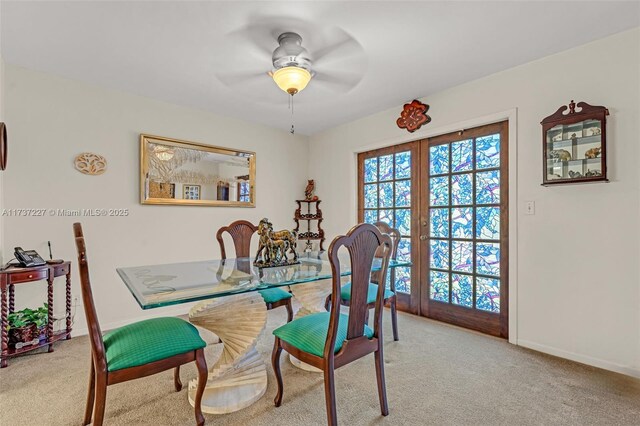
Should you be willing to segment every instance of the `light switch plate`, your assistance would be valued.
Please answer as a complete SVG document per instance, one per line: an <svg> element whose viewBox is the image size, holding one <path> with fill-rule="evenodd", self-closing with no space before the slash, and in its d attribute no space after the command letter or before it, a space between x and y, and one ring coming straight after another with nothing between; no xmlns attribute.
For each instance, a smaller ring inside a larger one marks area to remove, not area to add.
<svg viewBox="0 0 640 426"><path fill-rule="evenodd" d="M528 215L535 215L535 202L533 201L527 201L525 205L525 214Z"/></svg>

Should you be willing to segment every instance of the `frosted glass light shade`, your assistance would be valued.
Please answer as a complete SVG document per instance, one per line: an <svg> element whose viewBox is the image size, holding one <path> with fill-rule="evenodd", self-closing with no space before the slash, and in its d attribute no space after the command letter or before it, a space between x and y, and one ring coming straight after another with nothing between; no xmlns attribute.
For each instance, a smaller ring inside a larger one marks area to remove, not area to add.
<svg viewBox="0 0 640 426"><path fill-rule="evenodd" d="M302 68L294 66L290 66L288 67L280 68L273 73L273 79L279 88L291 95L294 95L304 89L312 78L310 72Z"/></svg>

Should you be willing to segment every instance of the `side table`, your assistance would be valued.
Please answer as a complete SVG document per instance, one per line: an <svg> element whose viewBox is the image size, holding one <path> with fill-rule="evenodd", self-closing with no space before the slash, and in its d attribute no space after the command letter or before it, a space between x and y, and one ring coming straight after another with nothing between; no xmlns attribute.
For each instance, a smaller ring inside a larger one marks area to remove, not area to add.
<svg viewBox="0 0 640 426"><path fill-rule="evenodd" d="M67 261L62 263L25 268L17 267L12 267L0 272L0 309L1 313L0 360L0 368L6 367L8 358L48 345L48 352L53 352L53 344L60 339L71 339L71 262ZM23 347L18 349L9 347L8 340L8 314L13 313L15 308L15 300L14 287L18 284L40 281L46 280L48 288L48 321L46 333L46 338L33 345ZM54 277L66 276L66 329L54 333L53 325L54 321L53 312L53 289Z"/></svg>

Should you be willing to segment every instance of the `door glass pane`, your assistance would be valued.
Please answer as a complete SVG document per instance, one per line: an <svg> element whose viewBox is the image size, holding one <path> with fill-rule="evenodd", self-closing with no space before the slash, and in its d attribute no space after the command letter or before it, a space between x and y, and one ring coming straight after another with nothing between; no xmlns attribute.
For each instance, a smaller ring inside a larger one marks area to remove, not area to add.
<svg viewBox="0 0 640 426"><path fill-rule="evenodd" d="M445 238L449 237L449 208L433 208L430 212L431 225L430 228L430 237Z"/></svg>
<svg viewBox="0 0 640 426"><path fill-rule="evenodd" d="M498 313L500 310L500 281L497 279L480 277L476 277L476 305L477 309Z"/></svg>
<svg viewBox="0 0 640 426"><path fill-rule="evenodd" d="M500 207L480 207L476 209L476 237L480 239L499 239L500 235Z"/></svg>
<svg viewBox="0 0 640 426"><path fill-rule="evenodd" d="M449 302L449 274L445 272L437 271L430 271L430 298L434 300L445 302Z"/></svg>
<svg viewBox="0 0 640 426"><path fill-rule="evenodd" d="M472 219L473 215L473 208L469 207L459 207L452 209L452 214L451 218L452 222L452 238L458 238L471 239L473 236L473 223Z"/></svg>
<svg viewBox="0 0 640 426"><path fill-rule="evenodd" d="M375 158L364 159L364 182L366 183L373 182L377 181L377 176L378 172L377 167L378 161L377 157L373 157Z"/></svg>
<svg viewBox="0 0 640 426"><path fill-rule="evenodd" d="M431 240L430 245L430 265L435 268L442 269L449 269L449 242L445 240Z"/></svg>
<svg viewBox="0 0 640 426"><path fill-rule="evenodd" d="M368 184L364 186L364 208L378 208L377 188L377 184Z"/></svg>
<svg viewBox="0 0 640 426"><path fill-rule="evenodd" d="M379 157L379 181L388 181L393 179L393 155L388 155Z"/></svg>
<svg viewBox="0 0 640 426"><path fill-rule="evenodd" d="M500 243L476 243L476 263L477 261L476 271L478 274L498 276L500 275L500 267L499 263L500 255Z"/></svg>
<svg viewBox="0 0 640 426"><path fill-rule="evenodd" d="M472 174L464 174L452 175L451 188L451 199L452 197L451 205L468 205L472 204L473 198L473 187Z"/></svg>
<svg viewBox="0 0 640 426"><path fill-rule="evenodd" d="M393 182L387 183L379 183L379 207L393 207L394 203L393 194Z"/></svg>
<svg viewBox="0 0 640 426"><path fill-rule="evenodd" d="M496 167L500 167L500 135L498 134L476 138L476 169L482 169Z"/></svg>
<svg viewBox="0 0 640 426"><path fill-rule="evenodd" d="M370 223L372 224L378 221L377 214L377 210L365 210L364 213L364 222L366 223Z"/></svg>
<svg viewBox="0 0 640 426"><path fill-rule="evenodd" d="M400 242L399 243L397 255L397 259L400 261L411 261L411 242L410 238L401 238Z"/></svg>
<svg viewBox="0 0 640 426"><path fill-rule="evenodd" d="M451 302L454 304L469 307L473 307L473 287L472 283L473 279L471 275L452 274Z"/></svg>
<svg viewBox="0 0 640 426"><path fill-rule="evenodd" d="M395 207L410 207L411 203L411 180L402 180L400 181L396 181L395 192Z"/></svg>
<svg viewBox="0 0 640 426"><path fill-rule="evenodd" d="M399 231L401 235L409 236L411 233L411 209L396 209L395 212L395 226Z"/></svg>
<svg viewBox="0 0 640 426"><path fill-rule="evenodd" d="M398 179L411 178L411 151L399 153L395 154L395 178Z"/></svg>
<svg viewBox="0 0 640 426"><path fill-rule="evenodd" d="M392 210L387 209L383 210L379 210L379 221L383 222L387 224L392 227L394 227L394 211Z"/></svg>
<svg viewBox="0 0 640 426"><path fill-rule="evenodd" d="M394 269L395 273L395 281L396 291L405 293L409 293L410 291L411 267L399 267Z"/></svg>
<svg viewBox="0 0 640 426"><path fill-rule="evenodd" d="M493 171L482 172L476 174L476 204L496 204L500 202L500 173L498 169Z"/></svg>
<svg viewBox="0 0 640 426"><path fill-rule="evenodd" d="M452 270L463 272L473 272L473 243L465 241L453 241L451 254L452 260L451 262L452 266Z"/></svg>
<svg viewBox="0 0 640 426"><path fill-rule="evenodd" d="M449 145L445 144L446 145L441 145L430 147L430 174L433 175L441 174L449 172Z"/></svg>
<svg viewBox="0 0 640 426"><path fill-rule="evenodd" d="M449 179L447 175L442 177L435 177L430 179L430 206L441 206L448 205L449 201Z"/></svg>
<svg viewBox="0 0 640 426"><path fill-rule="evenodd" d="M473 153L473 140L471 139L455 142L451 143L451 167L453 172L456 172L470 170L472 169Z"/></svg>

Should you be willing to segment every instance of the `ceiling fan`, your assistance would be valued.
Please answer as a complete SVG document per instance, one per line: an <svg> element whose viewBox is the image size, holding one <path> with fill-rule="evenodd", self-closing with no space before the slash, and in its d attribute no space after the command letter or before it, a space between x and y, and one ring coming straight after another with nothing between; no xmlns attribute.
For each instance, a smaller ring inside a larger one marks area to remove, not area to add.
<svg viewBox="0 0 640 426"><path fill-rule="evenodd" d="M294 18L263 18L253 21L245 27L230 33L218 57L221 61L216 67L216 76L222 83L236 91L248 94L256 101L277 102L277 93L271 88L278 87L289 95L289 106L292 117L291 133L294 133L293 116L293 97L306 88L309 83L311 99L321 100L323 96L347 93L359 84L366 70L367 60L362 47L353 37L338 27L328 27Z"/></svg>
<svg viewBox="0 0 640 426"><path fill-rule="evenodd" d="M322 27L317 24L291 18L272 18L260 20L230 34L223 53L224 61L217 66L216 76L223 84L234 89L254 94L257 88L267 89L268 85L273 85L268 76L284 91L292 96L302 91L311 80L312 86L335 93L345 93L356 87L365 73L367 60L362 47L351 35L336 27Z"/></svg>

